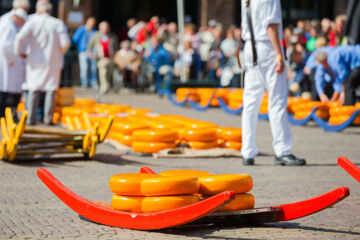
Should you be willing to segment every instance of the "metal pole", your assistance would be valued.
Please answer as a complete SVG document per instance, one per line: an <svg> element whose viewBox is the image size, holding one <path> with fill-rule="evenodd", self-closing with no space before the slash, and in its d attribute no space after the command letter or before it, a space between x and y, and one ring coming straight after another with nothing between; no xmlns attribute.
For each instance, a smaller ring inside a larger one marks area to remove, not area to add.
<svg viewBox="0 0 360 240"><path fill-rule="evenodd" d="M184 0L177 0L177 15L178 19L179 37L179 46L180 52L179 50L179 55L182 56L184 51ZM184 64L182 64L180 80L182 81L180 82L185 82L186 80L186 72Z"/></svg>

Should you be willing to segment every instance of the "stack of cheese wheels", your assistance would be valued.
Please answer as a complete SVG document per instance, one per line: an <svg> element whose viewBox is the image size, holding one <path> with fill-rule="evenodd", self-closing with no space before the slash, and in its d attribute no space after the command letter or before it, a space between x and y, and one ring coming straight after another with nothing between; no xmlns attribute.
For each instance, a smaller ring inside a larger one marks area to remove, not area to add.
<svg viewBox="0 0 360 240"><path fill-rule="evenodd" d="M348 120L353 113L357 110L356 106L341 106L339 107L334 107L330 109L330 113L329 124L332 125L338 125ZM353 122L354 125L360 125L360 115L358 115Z"/></svg>
<svg viewBox="0 0 360 240"><path fill-rule="evenodd" d="M265 94L262 100L259 112L261 114L267 114L268 112L268 96L269 95Z"/></svg>
<svg viewBox="0 0 360 240"><path fill-rule="evenodd" d="M152 111L148 109L138 108L130 108L125 111L131 115L144 115L151 112Z"/></svg>
<svg viewBox="0 0 360 240"><path fill-rule="evenodd" d="M293 106L292 109L295 114L296 115L294 115L296 119L301 119L305 118L310 115L311 112L316 106L317 108L316 114L319 118L326 119L329 117L329 109L327 104L317 101L304 101L306 102L301 102Z"/></svg>
<svg viewBox="0 0 360 240"><path fill-rule="evenodd" d="M217 130L214 126L213 128L209 127L211 128L192 128L185 130L182 134L183 139L187 142L190 148L195 149L202 150L214 148L218 147L217 138Z"/></svg>
<svg viewBox="0 0 360 240"><path fill-rule="evenodd" d="M242 107L243 101L243 89L232 90L228 95L228 103L230 108L233 109L238 109L241 105Z"/></svg>
<svg viewBox="0 0 360 240"><path fill-rule="evenodd" d="M295 113L293 109L293 107L297 105L298 104L308 102L310 102L310 100L298 97L290 97L288 98L288 102L287 111L292 114L294 114Z"/></svg>
<svg viewBox="0 0 360 240"><path fill-rule="evenodd" d="M94 99L78 98L74 100L74 106L82 108L90 108L95 106L96 102Z"/></svg>
<svg viewBox="0 0 360 240"><path fill-rule="evenodd" d="M217 129L218 144L223 148L227 148L232 149L239 151L241 150L242 144L242 132L241 128L229 127L221 127Z"/></svg>
<svg viewBox="0 0 360 240"><path fill-rule="evenodd" d="M227 88L220 88L216 90L214 98L212 101L211 106L219 106L218 98L221 98L227 105L229 102L228 97L229 93L229 89Z"/></svg>
<svg viewBox="0 0 360 240"><path fill-rule="evenodd" d="M159 152L160 150L176 148L178 139L178 133L175 131L167 129L144 129L142 130L137 130L133 132L132 137L132 148L134 152L150 154Z"/></svg>
<svg viewBox="0 0 360 240"><path fill-rule="evenodd" d="M212 88L199 88L197 91L200 98L200 105L204 106L207 105L212 98L215 97L216 89ZM216 102L211 101L210 105L212 106L216 106ZM215 104L215 105L211 105L214 104Z"/></svg>
<svg viewBox="0 0 360 240"><path fill-rule="evenodd" d="M199 185L198 177L186 176L168 176L168 177L159 175L135 173L130 173L128 174L120 174L112 176L109 181L110 189L114 194L111 203L113 209L123 211L138 213L148 213L165 211L182 207L199 202L200 200L199 196L194 193L198 193Z"/></svg>
<svg viewBox="0 0 360 240"><path fill-rule="evenodd" d="M198 96L197 89L193 88L179 88L176 90L177 100L180 101L184 101L187 96L190 101L190 99L196 102L200 101L199 94Z"/></svg>
<svg viewBox="0 0 360 240"><path fill-rule="evenodd" d="M132 135L134 131L148 128L148 125L144 124L144 123L123 119L121 120L116 120L112 127L110 134L110 138L124 145L131 147L132 145Z"/></svg>
<svg viewBox="0 0 360 240"><path fill-rule="evenodd" d="M236 192L235 198L230 202L216 211L234 211L241 210L250 209L254 208L255 203L255 199L253 195L247 192L250 192L254 184L250 175L231 174L219 175L213 175L210 173L205 171L191 170L169 170L160 173L160 175L165 176L171 176L175 177L186 176L197 177L199 182L199 189L198 193L202 196L202 199L204 199L222 192L230 190Z"/></svg>

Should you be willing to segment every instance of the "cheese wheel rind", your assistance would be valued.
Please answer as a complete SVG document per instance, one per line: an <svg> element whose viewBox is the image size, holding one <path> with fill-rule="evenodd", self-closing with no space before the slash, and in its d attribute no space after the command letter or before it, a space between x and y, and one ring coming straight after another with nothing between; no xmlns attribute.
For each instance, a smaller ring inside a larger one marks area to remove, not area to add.
<svg viewBox="0 0 360 240"><path fill-rule="evenodd" d="M155 177L147 179L142 180L141 185L141 193L145 196L159 196L180 195L188 195L192 194L197 193L199 187L199 183L198 178L194 177L168 177L158 176L160 177Z"/></svg>
<svg viewBox="0 0 360 240"><path fill-rule="evenodd" d="M200 185L199 192L200 194L209 195L215 195L224 191L232 190L236 193L244 193L248 192L252 189L253 185L252 179L250 175L232 174L226 174L222 175L215 175L209 176L199 177L199 181Z"/></svg>
<svg viewBox="0 0 360 240"><path fill-rule="evenodd" d="M249 193L244 193L242 194L236 194L234 199L229 202L222 207L217 210L217 212L230 211L236 211L250 209L254 208L255 204L255 199L253 195Z"/></svg>
<svg viewBox="0 0 360 240"><path fill-rule="evenodd" d="M147 197L143 198L142 203L142 212L146 213L157 212L166 211L179 208L182 207L196 203L200 201L199 197L195 195L189 195L185 196L171 196L151 197Z"/></svg>
<svg viewBox="0 0 360 240"><path fill-rule="evenodd" d="M153 178L154 178L154 175L150 174L140 173L126 173L124 174L120 174L114 175L110 178L109 183L110 189L113 193L122 195L139 196L143 196L142 192L141 191L141 183L144 179ZM162 176L156 176L159 178Z"/></svg>
<svg viewBox="0 0 360 240"><path fill-rule="evenodd" d="M112 197L111 204L112 208L116 210L123 211L138 213L142 212L142 201L144 197L136 197L126 196L114 194Z"/></svg>

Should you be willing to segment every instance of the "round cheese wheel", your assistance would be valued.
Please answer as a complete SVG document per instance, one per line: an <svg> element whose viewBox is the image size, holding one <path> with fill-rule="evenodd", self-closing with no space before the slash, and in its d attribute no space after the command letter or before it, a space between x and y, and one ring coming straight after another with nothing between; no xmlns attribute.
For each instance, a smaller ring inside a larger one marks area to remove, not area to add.
<svg viewBox="0 0 360 240"><path fill-rule="evenodd" d="M207 128L216 128L217 126L217 125L211 122L204 121L192 120L187 120L189 121L184 121L183 124L184 125L186 126L184 127L196 129Z"/></svg>
<svg viewBox="0 0 360 240"><path fill-rule="evenodd" d="M222 143L221 146L223 148L233 149L239 151L241 150L242 146L242 142L232 141L226 141Z"/></svg>
<svg viewBox="0 0 360 240"><path fill-rule="evenodd" d="M86 107L92 106L96 104L96 101L94 99L78 98L74 100L74 104L75 106Z"/></svg>
<svg viewBox="0 0 360 240"><path fill-rule="evenodd" d="M330 109L330 115L331 117L336 116L350 116L358 109L354 106L343 106L341 107L335 107Z"/></svg>
<svg viewBox="0 0 360 240"><path fill-rule="evenodd" d="M218 143L216 139L215 141L206 142L200 141L189 141L188 144L191 149L204 150L209 149L216 148L218 147Z"/></svg>
<svg viewBox="0 0 360 240"><path fill-rule="evenodd" d="M111 132L110 134L110 138L122 144L127 146L131 146L132 144L132 136L130 135L125 135L121 133L115 132Z"/></svg>
<svg viewBox="0 0 360 240"><path fill-rule="evenodd" d="M199 141L208 142L213 141L217 139L217 133L215 128L206 128L202 129L189 129L184 132L183 136L185 140L190 141Z"/></svg>
<svg viewBox="0 0 360 240"><path fill-rule="evenodd" d="M196 170L168 170L160 173L159 175L164 176L185 176L196 177L207 176L212 175L212 174L206 171Z"/></svg>
<svg viewBox="0 0 360 240"><path fill-rule="evenodd" d="M293 106L293 108L292 108L295 113L298 111L310 111L314 109L316 107L320 110L327 111L328 109L328 108L327 104L323 103L319 101L311 101L309 102L302 102Z"/></svg>
<svg viewBox="0 0 360 240"><path fill-rule="evenodd" d="M200 198L196 195L180 196L169 196L147 197L135 197L114 195L111 202L112 208L116 210L132 212L137 213L148 213L166 211L182 207L199 202Z"/></svg>
<svg viewBox="0 0 360 240"><path fill-rule="evenodd" d="M226 204L222 207L217 210L217 212L230 211L237 211L242 210L253 209L255 205L255 199L253 195L248 193L245 193L241 194L237 194L235 195L235 199L231 200L230 202Z"/></svg>
<svg viewBox="0 0 360 240"><path fill-rule="evenodd" d="M144 197L138 197L126 196L114 194L112 197L111 204L112 208L116 210L129 212L140 213L142 212L142 199L143 201Z"/></svg>
<svg viewBox="0 0 360 240"><path fill-rule="evenodd" d="M332 125L338 125L344 123L346 121L351 117L349 116L331 116L329 119L329 124ZM355 125L359 125L360 123L360 116L358 116L354 119L353 124Z"/></svg>
<svg viewBox="0 0 360 240"><path fill-rule="evenodd" d="M122 133L126 135L131 135L134 131L148 128L148 125L147 125L143 123L132 121L124 120L120 120L122 121L117 121L114 123L113 124L111 129L114 131Z"/></svg>
<svg viewBox="0 0 360 240"><path fill-rule="evenodd" d="M222 128L218 128L217 132L218 134L218 138L219 138L230 141L234 141L241 142L242 140L242 130L241 128L229 127L220 127Z"/></svg>
<svg viewBox="0 0 360 240"><path fill-rule="evenodd" d="M133 152L142 153L146 153L150 154L152 153L156 153L162 150L167 149L172 149L177 147L177 145L174 141L174 143L158 142L137 142L133 141L132 146L131 144Z"/></svg>
<svg viewBox="0 0 360 240"><path fill-rule="evenodd" d="M222 175L215 175L209 176L199 177L199 181L200 185L199 192L200 194L209 195L215 195L224 191L231 190L237 193L244 193L248 192L252 189L253 185L252 179L250 175L230 174L226 174Z"/></svg>
<svg viewBox="0 0 360 240"><path fill-rule="evenodd" d="M127 173L123 174L120 174L114 175L110 178L109 183L110 189L113 193L122 195L139 196L143 196L143 195L141 191L141 183L144 179L153 178L154 178L154 174L133 173ZM161 178L161 176L156 176L157 178Z"/></svg>
<svg viewBox="0 0 360 240"><path fill-rule="evenodd" d="M158 196L181 195L187 195L196 193L199 189L199 185L198 178L194 177L182 177L178 176L168 177L160 176L142 180L141 183L141 191L143 195L148 196Z"/></svg>
<svg viewBox="0 0 360 240"><path fill-rule="evenodd" d="M61 111L62 116L78 116L82 114L82 113L85 109L80 108L76 107L63 107Z"/></svg>
<svg viewBox="0 0 360 240"><path fill-rule="evenodd" d="M145 129L143 130L137 130L133 132L133 140L135 141L148 142L173 142L177 140L178 139L178 135L176 131L167 130L163 129Z"/></svg>
<svg viewBox="0 0 360 240"><path fill-rule="evenodd" d="M312 111L310 110L311 111L306 110L308 111L299 111L295 112L294 118L295 117L297 119L303 119L309 116ZM318 110L317 109L316 114L319 118L326 119L330 116L329 115L328 111L321 110Z"/></svg>
<svg viewBox="0 0 360 240"><path fill-rule="evenodd" d="M135 108L132 108L128 109L125 111L131 115L144 115L148 113L152 112L152 111L148 109Z"/></svg>

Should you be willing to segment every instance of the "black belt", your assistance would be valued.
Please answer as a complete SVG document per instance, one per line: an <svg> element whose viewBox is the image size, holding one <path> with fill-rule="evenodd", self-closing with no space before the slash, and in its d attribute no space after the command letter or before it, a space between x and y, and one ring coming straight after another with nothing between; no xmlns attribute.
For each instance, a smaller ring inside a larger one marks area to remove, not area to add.
<svg viewBox="0 0 360 240"><path fill-rule="evenodd" d="M251 15L250 0L247 0L246 3L246 15L249 29L251 38L251 42L253 55L253 65L256 66L258 65L257 58L258 58L257 54L256 45L255 39L254 32Z"/></svg>

